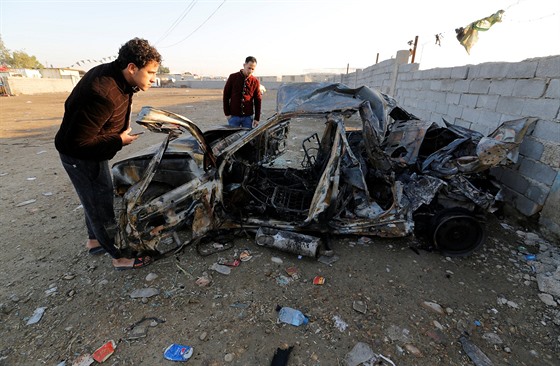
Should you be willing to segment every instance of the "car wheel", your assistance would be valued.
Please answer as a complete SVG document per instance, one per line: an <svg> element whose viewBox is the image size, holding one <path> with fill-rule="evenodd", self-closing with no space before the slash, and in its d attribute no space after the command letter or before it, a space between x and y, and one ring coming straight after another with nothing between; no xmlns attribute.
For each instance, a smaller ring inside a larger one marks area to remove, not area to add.
<svg viewBox="0 0 560 366"><path fill-rule="evenodd" d="M436 215L433 222L433 230L432 239L435 246L442 254L450 256L467 256L482 246L486 236L484 228L480 221L469 211L462 209L445 210Z"/></svg>

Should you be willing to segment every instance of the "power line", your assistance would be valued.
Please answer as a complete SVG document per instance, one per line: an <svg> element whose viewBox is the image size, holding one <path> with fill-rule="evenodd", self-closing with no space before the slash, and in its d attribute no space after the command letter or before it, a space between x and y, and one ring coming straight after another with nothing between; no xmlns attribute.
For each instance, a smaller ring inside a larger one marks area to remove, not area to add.
<svg viewBox="0 0 560 366"><path fill-rule="evenodd" d="M202 27L216 12L223 6L226 1L227 0L223 0L223 2L207 17L205 21L201 24L192 32L184 38L181 40L175 43L168 46L163 47L163 48L172 47L177 45L185 41L186 40Z"/></svg>
<svg viewBox="0 0 560 366"><path fill-rule="evenodd" d="M199 0L193 0L187 7L183 12L166 31L155 43L156 44L157 44L163 40L179 25L190 12L198 1Z"/></svg>

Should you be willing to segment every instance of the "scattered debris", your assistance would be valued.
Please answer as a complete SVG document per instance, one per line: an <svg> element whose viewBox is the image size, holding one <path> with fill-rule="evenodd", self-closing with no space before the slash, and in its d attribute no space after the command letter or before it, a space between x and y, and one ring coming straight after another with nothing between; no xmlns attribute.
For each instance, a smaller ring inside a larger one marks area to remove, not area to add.
<svg viewBox="0 0 560 366"><path fill-rule="evenodd" d="M283 286L287 286L292 280L292 279L283 275L280 275L276 277L276 281L279 285Z"/></svg>
<svg viewBox="0 0 560 366"><path fill-rule="evenodd" d="M299 326L308 324L309 320L301 311L288 307L279 307L279 310L277 307L278 315L278 323L284 323L289 324L295 326Z"/></svg>
<svg viewBox="0 0 560 366"><path fill-rule="evenodd" d="M28 320L26 324L26 325L30 325L38 323L41 319L44 313L47 308L45 307L40 307L36 309L35 310L33 314Z"/></svg>
<svg viewBox="0 0 560 366"><path fill-rule="evenodd" d="M200 287L205 287L209 285L212 281L211 277L209 276L207 272L203 272L202 276L198 277L196 281L194 282Z"/></svg>
<svg viewBox="0 0 560 366"><path fill-rule="evenodd" d="M316 260L322 263L327 265L331 265L337 261L338 261L339 257L338 255L328 256L322 255Z"/></svg>
<svg viewBox="0 0 560 366"><path fill-rule="evenodd" d="M325 282L325 278L321 276L315 276L313 280L313 284L316 285L323 285Z"/></svg>
<svg viewBox="0 0 560 366"><path fill-rule="evenodd" d="M76 358L72 364L72 366L88 366L92 365L95 361L90 354L82 354Z"/></svg>
<svg viewBox="0 0 560 366"><path fill-rule="evenodd" d="M340 332L344 332L347 329L348 325L345 321L343 321L339 315L334 315L332 318L333 322L334 320L334 325Z"/></svg>
<svg viewBox="0 0 560 366"><path fill-rule="evenodd" d="M29 199L31 200L27 200L20 203L16 205L16 207L20 207L31 204L32 203L36 202L36 199Z"/></svg>
<svg viewBox="0 0 560 366"><path fill-rule="evenodd" d="M112 340L110 340L95 351L92 356L94 360L100 363L101 363L107 360L114 352L116 348L116 343Z"/></svg>
<svg viewBox="0 0 560 366"><path fill-rule="evenodd" d="M256 234L255 240L258 245L277 249L294 254L316 258L318 248L320 244L320 239L312 236L292 232L273 229L264 227L260 227Z"/></svg>
<svg viewBox="0 0 560 366"><path fill-rule="evenodd" d="M231 272L231 268L225 265L224 265L217 263L213 263L211 267L208 268L224 275L229 275Z"/></svg>
<svg viewBox="0 0 560 366"><path fill-rule="evenodd" d="M145 288L134 290L130 295L131 298L148 298L154 296L159 295L160 291L159 289L148 287L149 288Z"/></svg>
<svg viewBox="0 0 560 366"><path fill-rule="evenodd" d="M244 262L248 261L253 258L252 257L251 252L247 249L246 249L242 251L239 256L239 261L240 259L243 263Z"/></svg>
<svg viewBox="0 0 560 366"><path fill-rule="evenodd" d="M344 359L345 366L371 365L378 365L382 366L384 365L395 366L395 364L388 358L380 354L376 354L370 347L370 346L362 342L358 342L349 353L347 353Z"/></svg>
<svg viewBox="0 0 560 366"><path fill-rule="evenodd" d="M366 314L367 310L367 304L364 302L360 300L358 300L353 302L353 309L360 313L365 314Z"/></svg>
<svg viewBox="0 0 560 366"><path fill-rule="evenodd" d="M186 361L192 356L193 352L193 348L189 346L185 345L177 344L171 344L164 352L164 358L171 361Z"/></svg>
<svg viewBox="0 0 560 366"><path fill-rule="evenodd" d="M493 366L492 361L471 341L464 335L459 338L459 341L462 345L463 349L467 355L473 362L477 366Z"/></svg>

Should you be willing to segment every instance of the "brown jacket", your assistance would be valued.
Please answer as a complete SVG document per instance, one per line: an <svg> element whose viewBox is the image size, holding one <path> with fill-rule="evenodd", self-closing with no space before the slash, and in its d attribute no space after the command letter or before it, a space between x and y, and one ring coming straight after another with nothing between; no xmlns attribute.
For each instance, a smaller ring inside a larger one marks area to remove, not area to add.
<svg viewBox="0 0 560 366"><path fill-rule="evenodd" d="M116 62L96 66L87 72L74 88L65 103L65 110L61 126L55 138L55 146L60 153L80 159L100 161L112 159L122 147L121 133L127 129L129 125L132 101L134 90L126 81Z"/></svg>

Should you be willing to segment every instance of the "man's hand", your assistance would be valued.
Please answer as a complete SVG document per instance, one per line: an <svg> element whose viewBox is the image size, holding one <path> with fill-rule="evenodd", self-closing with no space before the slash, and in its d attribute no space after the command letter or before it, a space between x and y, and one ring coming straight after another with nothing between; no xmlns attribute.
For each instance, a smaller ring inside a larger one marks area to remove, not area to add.
<svg viewBox="0 0 560 366"><path fill-rule="evenodd" d="M252 124L253 129L254 128L258 126L259 125L259 121L258 120L254 120Z"/></svg>
<svg viewBox="0 0 560 366"><path fill-rule="evenodd" d="M130 144L140 136L138 135L130 135L130 133L132 130L132 128L130 126L129 128L120 134L121 139L122 141L122 145L125 146Z"/></svg>

